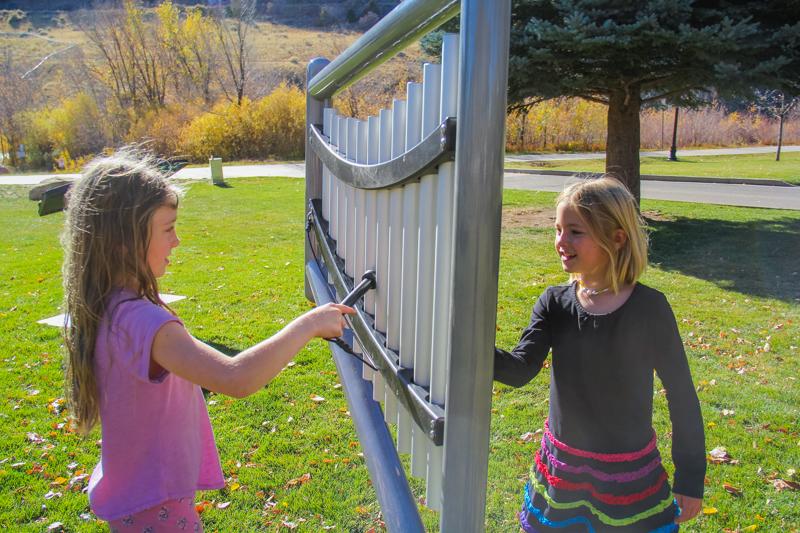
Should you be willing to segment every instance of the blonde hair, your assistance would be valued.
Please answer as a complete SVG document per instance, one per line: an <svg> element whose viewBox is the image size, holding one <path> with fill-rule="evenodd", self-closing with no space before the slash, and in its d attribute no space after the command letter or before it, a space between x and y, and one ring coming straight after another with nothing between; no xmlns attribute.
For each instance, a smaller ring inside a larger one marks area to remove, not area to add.
<svg viewBox="0 0 800 533"><path fill-rule="evenodd" d="M556 205L565 204L575 210L587 226L591 236L610 258L606 282L616 294L621 286L634 283L646 269L648 241L644 222L639 213L637 203L624 184L611 175L605 175L600 178L583 181L570 185L557 198ZM620 228L627 237L624 244L617 250L614 240L614 234ZM570 281L580 280L580 274L570 274Z"/></svg>
<svg viewBox="0 0 800 533"><path fill-rule="evenodd" d="M64 307L69 319L64 328L66 355L65 374L66 392L73 418L80 433L86 435L99 420L99 395L94 369L94 351L100 323L106 311L107 299L113 289L124 285L136 290L138 296L169 309L160 299L156 279L145 259L150 238L150 222L156 209L165 205L177 206L179 191L168 183L152 156L135 148L127 147L110 156L96 159L86 166L81 176L68 193L66 215L62 241L65 252L63 267Z"/></svg>

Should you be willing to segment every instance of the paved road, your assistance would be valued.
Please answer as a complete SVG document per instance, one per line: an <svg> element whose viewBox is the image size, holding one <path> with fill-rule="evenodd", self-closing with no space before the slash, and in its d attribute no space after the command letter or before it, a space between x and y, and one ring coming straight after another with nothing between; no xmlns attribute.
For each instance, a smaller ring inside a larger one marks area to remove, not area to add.
<svg viewBox="0 0 800 533"><path fill-rule="evenodd" d="M651 181L642 181L642 198L742 206L778 208L800 210L800 187L786 187L751 185L737 185L717 183L702 183ZM228 166L223 168L224 178L229 178L262 176L286 176L299 178L304 176L304 165L300 163ZM556 192L561 191L566 183L576 178L565 176L523 174L510 172L505 174L504 187L510 188L552 191ZM0 176L0 184L14 184L33 185L52 175ZM198 180L210 179L209 169L205 167L181 169L175 176L181 179ZM61 174L59 178L78 176Z"/></svg>
<svg viewBox="0 0 800 533"><path fill-rule="evenodd" d="M791 187L710 183L672 182L647 180L641 182L641 193L643 198L738 206L775 208L800 210L800 187ZM577 178L566 176L506 173L504 179L504 188L560 192L567 183L572 182Z"/></svg>
<svg viewBox="0 0 800 533"><path fill-rule="evenodd" d="M578 153L534 154L511 154L506 156L506 161L546 161L569 160L600 159L605 159L605 154L602 152L583 152ZM746 154L775 153L778 146L761 146L757 147L728 148L710 149L693 149L679 150L677 154L679 158L682 157L699 156L720 155L737 155ZM668 157L669 151L641 151L639 157ZM800 146L782 146L782 152L796 152L800 151Z"/></svg>

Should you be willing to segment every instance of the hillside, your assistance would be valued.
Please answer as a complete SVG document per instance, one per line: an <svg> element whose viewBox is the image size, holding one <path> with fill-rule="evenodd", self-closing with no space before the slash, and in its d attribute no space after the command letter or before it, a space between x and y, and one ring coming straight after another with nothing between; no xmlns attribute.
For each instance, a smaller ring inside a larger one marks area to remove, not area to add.
<svg viewBox="0 0 800 533"><path fill-rule="evenodd" d="M302 152L302 136L281 138L281 146L259 147L269 136L252 136L276 119L284 130L303 116L307 64L315 57L335 58L377 21L381 2L265 3L259 16L246 24L244 67L238 68L237 18L221 20L212 13L176 6L147 7L138 2L133 10L105 9L78 9L82 2L51 3L74 9L58 10L0 10L0 42L5 60L0 64L0 155L6 165L48 169L58 160L78 168L82 160L106 147L147 139L152 149L164 155L197 154L210 150L227 158L256 157L295 157ZM423 55L418 45L413 45L334 98L334 105L347 115L364 118L391 104L393 98L405 93L405 82L420 80ZM26 161L18 162L3 146L26 145ZM317 16L346 21L321 26ZM206 135L217 135L221 144L212 148ZM232 124L237 121L241 138L231 135ZM355 7L369 9L361 17Z"/></svg>
<svg viewBox="0 0 800 533"><path fill-rule="evenodd" d="M258 0L257 5L258 17L263 20L300 27L324 27L332 25L343 25L355 28L373 22L399 4L401 0L272 0L268 1ZM93 0L10 0L0 3L0 7L6 10L21 10L38 24L45 24L48 18L56 17L59 12L71 12L84 9L91 9L97 6L107 6L115 2ZM196 5L213 6L231 4L230 0L174 0L174 3L189 6ZM161 2L151 0L138 3L147 6L154 6Z"/></svg>
<svg viewBox="0 0 800 533"><path fill-rule="evenodd" d="M258 5L262 11L251 34L251 62L254 74L249 93L256 98L282 81L298 85L304 85L306 64L314 57L335 57L363 33L355 25L333 24L323 27L312 24L314 18L303 14L328 13L347 20L347 7L354 1L302 2L295 0L282 0ZM82 6L92 2L57 0L52 2L29 2L34 7L42 5L67 7L67 10L0 10L0 45L12 62L25 72L35 68L34 74L44 80L45 94L60 99L74 90L72 78L84 62L100 61L99 53L81 29ZM360 84L374 85L381 92L394 92L396 83L388 77L404 79L417 77L422 54L417 45L412 45L408 50L382 67ZM396 2L365 2L358 2L368 7L385 6Z"/></svg>

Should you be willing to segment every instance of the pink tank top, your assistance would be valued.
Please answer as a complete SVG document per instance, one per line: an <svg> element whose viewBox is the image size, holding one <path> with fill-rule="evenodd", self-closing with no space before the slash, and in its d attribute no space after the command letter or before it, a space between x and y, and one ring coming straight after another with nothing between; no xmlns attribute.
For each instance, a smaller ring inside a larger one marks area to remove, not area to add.
<svg viewBox="0 0 800 533"><path fill-rule="evenodd" d="M102 438L101 459L92 474L89 484L89 497L91 508L97 516L105 520L113 520L147 509L167 500L193 496L196 490L218 489L225 485L204 398L200 387L166 371L154 379L149 379L150 353L154 337L161 326L170 321L181 323L179 319L164 309L126 290L118 290L110 297L108 309L98 332L95 353L95 370L100 396L100 411Z"/></svg>

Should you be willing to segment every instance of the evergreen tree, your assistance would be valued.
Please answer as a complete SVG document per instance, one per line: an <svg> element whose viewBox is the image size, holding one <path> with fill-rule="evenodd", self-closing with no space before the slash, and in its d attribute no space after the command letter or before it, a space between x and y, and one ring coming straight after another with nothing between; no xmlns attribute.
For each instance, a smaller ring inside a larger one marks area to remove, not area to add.
<svg viewBox="0 0 800 533"><path fill-rule="evenodd" d="M757 86L797 86L799 77L797 69L800 2L694 2L690 0L515 0L513 5L509 73L509 101L518 107L559 96L574 96L608 105L608 122L606 171L618 175L639 199L639 113L642 105L665 98L691 103L694 96L710 90L727 94L745 93Z"/></svg>
<svg viewBox="0 0 800 533"><path fill-rule="evenodd" d="M800 0L733 1L651 0L513 0L509 71L509 109L523 108L551 98L573 96L608 105L607 159L606 170L619 176L639 199L639 112L641 107L661 101L688 108L708 102L709 96L735 98L751 101L755 90L779 90L789 96L800 95ZM423 51L438 58L442 31L458 31L458 18L422 39Z"/></svg>

